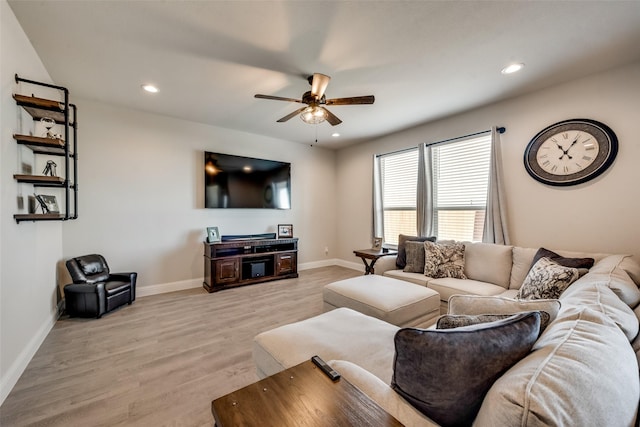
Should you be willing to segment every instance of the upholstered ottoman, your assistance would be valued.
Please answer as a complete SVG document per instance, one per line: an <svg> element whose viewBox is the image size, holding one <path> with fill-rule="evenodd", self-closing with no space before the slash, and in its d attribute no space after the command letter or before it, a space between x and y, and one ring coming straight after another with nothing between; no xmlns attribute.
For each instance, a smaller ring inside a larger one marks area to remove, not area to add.
<svg viewBox="0 0 640 427"><path fill-rule="evenodd" d="M323 290L324 308L325 312L340 307L346 307L401 327L418 327L425 328L436 322L440 308L440 297L437 292L426 287L404 281L377 275L366 275L327 284Z"/></svg>
<svg viewBox="0 0 640 427"><path fill-rule="evenodd" d="M340 308L314 317L266 331L256 336L253 343L253 357L258 377L264 378L308 360L314 355L318 355L326 361L345 359L357 364L389 384L393 373L393 360L395 352L393 343L398 327L347 308Z"/></svg>

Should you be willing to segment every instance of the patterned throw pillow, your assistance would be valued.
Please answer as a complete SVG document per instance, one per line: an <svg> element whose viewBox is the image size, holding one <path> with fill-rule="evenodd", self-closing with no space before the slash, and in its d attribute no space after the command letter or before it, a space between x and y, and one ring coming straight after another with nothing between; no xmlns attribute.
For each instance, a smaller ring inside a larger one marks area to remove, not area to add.
<svg viewBox="0 0 640 427"><path fill-rule="evenodd" d="M558 264L545 257L543 257L531 268L521 287L517 296L518 299L557 299L573 282L579 278L579 274L576 268L565 267Z"/></svg>
<svg viewBox="0 0 640 427"><path fill-rule="evenodd" d="M436 278L444 278L448 277L462 279L467 279L464 273L464 254L465 248L464 244L459 242L445 243L434 243L428 241L424 242L425 254L424 274L429 277Z"/></svg>

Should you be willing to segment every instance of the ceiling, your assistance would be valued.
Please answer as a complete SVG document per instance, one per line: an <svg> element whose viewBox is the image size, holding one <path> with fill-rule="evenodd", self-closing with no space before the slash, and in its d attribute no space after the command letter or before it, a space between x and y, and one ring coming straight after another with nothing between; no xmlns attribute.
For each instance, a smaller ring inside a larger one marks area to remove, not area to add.
<svg viewBox="0 0 640 427"><path fill-rule="evenodd" d="M318 144L332 149L366 140L469 109L640 60L640 1L617 2L371 1L66 1L8 0L11 7L55 83L69 87L73 100L77 97L296 142ZM375 95L375 104L329 107L344 122L334 128L327 123L309 126L296 117L283 124L275 121L298 108L300 104L253 98L258 93L299 99L310 87L305 77L316 72L332 76L326 98ZM525 62L525 68L517 74L503 75L499 71L511 62ZM140 90L143 83L156 84L161 92L152 95ZM340 132L340 138L331 138L333 132Z"/></svg>

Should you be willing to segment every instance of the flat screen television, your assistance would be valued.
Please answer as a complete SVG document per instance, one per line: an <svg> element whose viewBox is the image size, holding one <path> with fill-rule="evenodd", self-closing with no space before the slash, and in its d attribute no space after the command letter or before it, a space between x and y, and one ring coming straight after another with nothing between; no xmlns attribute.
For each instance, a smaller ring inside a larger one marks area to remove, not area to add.
<svg viewBox="0 0 640 427"><path fill-rule="evenodd" d="M274 209L291 209L291 167L290 163L209 152L205 152L204 160L205 190L205 208L251 208Z"/></svg>

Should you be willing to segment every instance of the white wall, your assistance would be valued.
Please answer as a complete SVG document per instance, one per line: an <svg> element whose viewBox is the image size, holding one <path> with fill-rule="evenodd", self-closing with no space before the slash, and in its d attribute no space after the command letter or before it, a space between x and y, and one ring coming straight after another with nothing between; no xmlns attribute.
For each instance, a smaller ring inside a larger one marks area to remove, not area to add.
<svg viewBox="0 0 640 427"><path fill-rule="evenodd" d="M338 154L337 167L339 257L353 261L352 249L370 246L372 235L372 158L374 154L414 146L422 142L438 141L487 129L494 125L506 127L507 131L501 136L509 227L512 243L519 246L616 253L631 253L640 261L640 227L637 220L640 210L640 139L640 62L632 65L589 77L481 108L341 150ZM603 122L613 129L619 140L619 152L611 168L595 180L576 186L562 188L546 186L532 179L523 167L523 155L526 145L538 131L553 123L570 118L589 118Z"/></svg>
<svg viewBox="0 0 640 427"><path fill-rule="evenodd" d="M20 172L19 149L12 136L14 132L20 133L33 125L33 121L23 122L24 114L11 97L17 88L22 93L45 97L53 94L33 86L22 85L18 88L13 75L17 72L21 77L48 82L52 81L5 0L0 0L0 145L1 149L0 162L0 329L0 403L4 400L56 320L57 295L56 290L56 263L62 259L62 224L58 222L25 222L17 224L12 216L18 212L17 197L21 194L25 198L34 191L32 186L14 182L12 175Z"/></svg>
<svg viewBox="0 0 640 427"><path fill-rule="evenodd" d="M139 275L138 294L202 285L203 271L203 243L206 226L218 226L222 235L275 232L278 223L293 223L294 236L299 238L299 263L308 263L329 260L336 249L335 192L335 152L329 150L206 125L119 108L87 100L75 100L78 105L79 125L78 169L79 175L79 219L65 223L63 248L65 258L94 252L104 254L113 271L137 271ZM235 209L204 209L204 150L288 162L292 163L292 210ZM329 254L325 256L324 247L329 246Z"/></svg>

